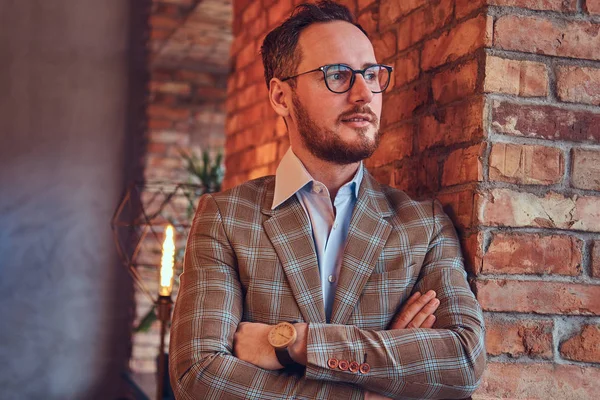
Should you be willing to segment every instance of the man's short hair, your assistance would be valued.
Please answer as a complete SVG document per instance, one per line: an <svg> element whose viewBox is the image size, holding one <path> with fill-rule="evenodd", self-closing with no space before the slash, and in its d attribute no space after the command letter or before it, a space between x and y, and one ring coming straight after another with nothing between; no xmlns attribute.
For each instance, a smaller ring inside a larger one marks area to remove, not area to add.
<svg viewBox="0 0 600 400"><path fill-rule="evenodd" d="M261 47L265 79L268 88L272 77L282 78L294 75L302 57L301 51L297 47L300 34L307 27L315 23L338 21L346 21L356 26L367 36L366 32L356 21L353 15L347 7L328 0L324 0L314 4L304 3L297 6L290 17L279 26L272 30L265 38ZM290 85L294 86L294 81L290 80Z"/></svg>

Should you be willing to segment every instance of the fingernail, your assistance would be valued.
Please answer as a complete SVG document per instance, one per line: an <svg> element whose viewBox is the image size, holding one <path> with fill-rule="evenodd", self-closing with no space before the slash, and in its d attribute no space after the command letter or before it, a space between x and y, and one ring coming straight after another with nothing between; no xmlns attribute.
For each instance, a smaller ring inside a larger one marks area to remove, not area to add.
<svg viewBox="0 0 600 400"><path fill-rule="evenodd" d="M426 296L430 298L434 298L436 296L436 292L432 290L431 290L427 292Z"/></svg>

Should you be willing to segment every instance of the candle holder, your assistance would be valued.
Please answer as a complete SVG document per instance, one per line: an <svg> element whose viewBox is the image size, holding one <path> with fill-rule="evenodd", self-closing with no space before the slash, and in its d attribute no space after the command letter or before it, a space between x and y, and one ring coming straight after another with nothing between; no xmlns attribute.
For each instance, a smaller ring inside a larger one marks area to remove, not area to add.
<svg viewBox="0 0 600 400"><path fill-rule="evenodd" d="M138 289L152 305L157 312L157 317L160 323L160 340L157 371L157 399L162 400L165 389L164 383L166 371L165 338L170 321L173 302L171 298L172 290L177 288L178 277L182 270L182 263L185 244L197 204L197 199L206 191L203 185L180 183L175 184L154 182L152 183L135 183L130 185L119 204L112 218L111 225L113 236L121 262L131 275ZM170 274L156 280L161 264L166 260L172 263ZM167 239L169 235L173 246L167 252ZM172 232L168 233L168 226L172 226Z"/></svg>

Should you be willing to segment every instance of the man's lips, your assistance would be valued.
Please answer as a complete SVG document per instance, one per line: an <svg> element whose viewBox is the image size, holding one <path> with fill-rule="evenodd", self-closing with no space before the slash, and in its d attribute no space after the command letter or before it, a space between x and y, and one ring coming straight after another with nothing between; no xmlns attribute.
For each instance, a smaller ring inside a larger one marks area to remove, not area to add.
<svg viewBox="0 0 600 400"><path fill-rule="evenodd" d="M373 118L370 115L366 114L352 114L341 119L342 122L371 122Z"/></svg>

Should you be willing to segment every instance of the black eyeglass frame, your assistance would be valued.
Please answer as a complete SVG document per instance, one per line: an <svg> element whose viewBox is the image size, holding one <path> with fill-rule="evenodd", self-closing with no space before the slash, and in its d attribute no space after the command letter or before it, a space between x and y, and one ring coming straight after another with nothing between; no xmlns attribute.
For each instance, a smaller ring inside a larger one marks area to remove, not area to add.
<svg viewBox="0 0 600 400"><path fill-rule="evenodd" d="M384 88L379 91L375 91L371 90L371 92L375 94L384 92L388 87L391 79L391 75L393 71L393 67L381 64L374 64L367 67L361 70L355 70L346 64L336 63L338 64L330 64L321 66L312 70L303 72L293 76L286 77L281 79L282 82L307 74L314 72L321 71L323 72L324 81L328 90L334 93L338 94L342 94L348 92L353 86L355 82L355 77L357 73L362 75L364 79L366 79L364 75L367 70L373 67L382 67L388 71L388 78ZM349 86L347 89L341 92L335 91L330 88L327 79L327 71L330 67L342 66L347 68L353 72L351 78Z"/></svg>

